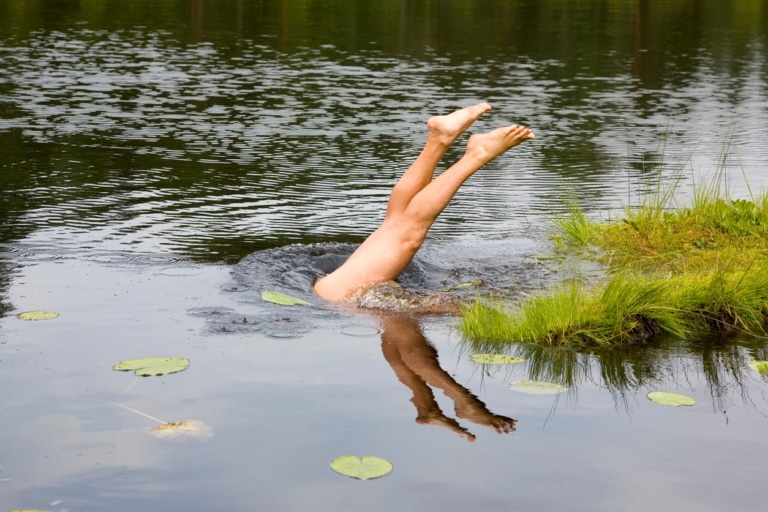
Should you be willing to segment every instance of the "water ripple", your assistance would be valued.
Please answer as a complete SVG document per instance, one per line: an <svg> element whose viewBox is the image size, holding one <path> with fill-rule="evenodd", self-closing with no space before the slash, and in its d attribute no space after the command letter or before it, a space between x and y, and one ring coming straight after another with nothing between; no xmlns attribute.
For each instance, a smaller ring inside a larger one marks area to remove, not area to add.
<svg viewBox="0 0 768 512"><path fill-rule="evenodd" d="M536 237L543 229L530 229L535 217L563 210L559 196L574 188L587 209L613 208L648 190L648 177L663 159L668 173L703 174L713 168L728 136L734 140L730 147L753 188L760 189L768 177L766 138L768 134L768 98L763 73L765 59L755 47L755 60L736 78L715 70L705 55L699 58L697 75L682 84L648 88L629 69L612 75L561 75L563 63L553 60L475 58L458 65L454 59L391 57L372 50L351 54L332 48L303 48L289 55L250 40L242 40L232 56L209 42L180 46L168 32L144 30L103 31L76 29L65 31L35 31L23 43L0 40L0 77L7 114L0 122L0 137L38 149L26 157L3 160L2 173L29 178L12 182L12 192L26 198L26 208L5 227L7 238L42 244L52 238L74 246L114 242L150 252L158 247L204 259L235 260L256 248L291 242L363 239L380 221L389 190L421 148L427 116L485 99L496 107L477 124L480 131L514 121L535 127L538 140L495 162L468 183L432 230L432 238L462 237L469 231L480 237ZM461 156L460 146L445 156L447 164Z"/></svg>

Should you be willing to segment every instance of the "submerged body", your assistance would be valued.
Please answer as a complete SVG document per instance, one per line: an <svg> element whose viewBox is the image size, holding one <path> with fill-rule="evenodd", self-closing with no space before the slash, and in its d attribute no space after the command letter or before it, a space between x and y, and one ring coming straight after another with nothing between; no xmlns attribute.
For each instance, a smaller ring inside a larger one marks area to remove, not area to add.
<svg viewBox="0 0 768 512"><path fill-rule="evenodd" d="M462 302L459 297L447 294L425 294L412 292L404 288L394 281L389 280L384 282L364 285L355 290L343 300L362 308L384 310L392 312L433 313L459 313Z"/></svg>
<svg viewBox="0 0 768 512"><path fill-rule="evenodd" d="M396 184L390 196L386 214L382 223L339 268L317 280L314 285L314 292L325 299L340 302L356 300L378 285L394 281L408 265L425 240L428 230L464 182L484 165L513 147L536 137L531 130L523 126L513 125L470 137L464 154L456 163L433 180L433 175L442 157L454 141L462 134L484 113L492 108L486 102L442 116L431 117L427 122L428 134L426 143L418 157Z"/></svg>

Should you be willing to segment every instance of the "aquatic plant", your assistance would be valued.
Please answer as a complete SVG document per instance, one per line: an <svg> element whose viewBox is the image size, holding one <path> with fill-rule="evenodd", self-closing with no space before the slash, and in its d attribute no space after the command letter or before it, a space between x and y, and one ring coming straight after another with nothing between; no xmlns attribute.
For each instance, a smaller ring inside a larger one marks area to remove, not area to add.
<svg viewBox="0 0 768 512"><path fill-rule="evenodd" d="M514 303L483 298L464 309L460 328L469 339L491 342L531 342L552 345L601 345L639 341L660 333L684 336L714 330L736 330L764 335L768 307L768 194L750 200L723 198L722 175L718 174L712 182L695 186L692 204L686 207L675 204L676 180L666 188L660 187L637 207L624 209L619 218L602 221L589 218L574 199L567 199L569 214L557 219L555 241L560 248L583 249L584 256L602 261L608 272L607 280L593 287L574 281Z"/></svg>
<svg viewBox="0 0 768 512"><path fill-rule="evenodd" d="M59 315L58 313L41 310L35 310L19 313L17 316L19 319L27 321L35 321L52 319L58 317Z"/></svg>
<svg viewBox="0 0 768 512"><path fill-rule="evenodd" d="M123 404L114 402L109 402L113 405L134 413L156 422L160 424L150 429L150 433L156 437L162 439L178 441L186 441L190 440L203 441L209 440L214 434L213 428L201 421L197 420L187 420L176 422L168 422Z"/></svg>
<svg viewBox="0 0 768 512"><path fill-rule="evenodd" d="M127 360L121 362L113 366L113 369L117 371L133 371L138 376L144 377L153 376L160 376L180 372L189 367L190 362L187 358L177 357L153 357L151 358L143 358Z"/></svg>
<svg viewBox="0 0 768 512"><path fill-rule="evenodd" d="M652 401L660 404L674 407L695 405L696 401L692 398L681 394L662 391L652 391L647 393L647 397Z"/></svg>
<svg viewBox="0 0 768 512"><path fill-rule="evenodd" d="M332 470L344 476L361 480L367 480L381 477L390 473L393 469L392 463L385 459L375 456L368 456L360 457L352 455L346 455L335 459L329 464Z"/></svg>

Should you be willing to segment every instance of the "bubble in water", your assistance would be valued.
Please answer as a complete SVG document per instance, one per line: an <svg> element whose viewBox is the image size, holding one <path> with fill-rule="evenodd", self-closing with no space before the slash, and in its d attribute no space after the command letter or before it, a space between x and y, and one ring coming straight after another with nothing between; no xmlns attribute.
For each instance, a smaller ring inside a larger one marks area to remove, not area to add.
<svg viewBox="0 0 768 512"><path fill-rule="evenodd" d="M191 316L202 317L207 317L228 316L235 310L225 307L198 307L196 308L192 308L187 310L187 314Z"/></svg>

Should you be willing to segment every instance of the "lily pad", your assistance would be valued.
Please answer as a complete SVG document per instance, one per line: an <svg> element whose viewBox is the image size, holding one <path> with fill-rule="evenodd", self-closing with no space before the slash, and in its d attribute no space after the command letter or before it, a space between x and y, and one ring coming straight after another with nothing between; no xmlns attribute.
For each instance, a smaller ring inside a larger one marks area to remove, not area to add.
<svg viewBox="0 0 768 512"><path fill-rule="evenodd" d="M664 405L677 407L680 406L691 406L696 403L694 399L685 395L670 392L658 391L652 391L647 394L647 397L652 401Z"/></svg>
<svg viewBox="0 0 768 512"><path fill-rule="evenodd" d="M753 360L748 363L751 368L756 371L762 375L768 375L768 361Z"/></svg>
<svg viewBox="0 0 768 512"><path fill-rule="evenodd" d="M213 436L213 429L208 425L201 421L195 420L186 420L186 421L166 423L155 427L151 429L151 433L157 438L178 441L196 440L197 441L206 441Z"/></svg>
<svg viewBox="0 0 768 512"><path fill-rule="evenodd" d="M333 460L330 465L331 469L342 475L362 480L374 479L384 476L393 470L393 465L388 461L382 458L374 456L369 456L359 457L351 455L346 455Z"/></svg>
<svg viewBox="0 0 768 512"><path fill-rule="evenodd" d="M525 381L518 381L510 382L510 389L514 391L523 392L523 393L540 395L545 394L557 394L567 390L568 388L559 384L549 382L524 380Z"/></svg>
<svg viewBox="0 0 768 512"><path fill-rule="evenodd" d="M161 357L159 358L145 358L126 360L113 366L113 369L119 371L135 371L136 375L145 377L148 376L159 376L179 372L184 370L189 366L190 362L188 359L179 357Z"/></svg>
<svg viewBox="0 0 768 512"><path fill-rule="evenodd" d="M261 296L262 300L273 303L277 304L290 306L293 305L310 305L312 304L301 299L290 296L279 292L269 291L262 291Z"/></svg>
<svg viewBox="0 0 768 512"><path fill-rule="evenodd" d="M490 364L511 364L523 362L526 359L515 356L500 354L471 354L471 360L477 363Z"/></svg>
<svg viewBox="0 0 768 512"><path fill-rule="evenodd" d="M21 313L16 316L20 319L27 321L33 321L46 320L58 317L59 313L41 310L35 310Z"/></svg>

